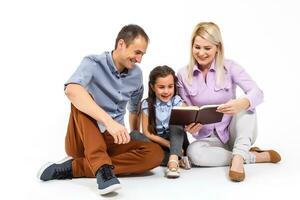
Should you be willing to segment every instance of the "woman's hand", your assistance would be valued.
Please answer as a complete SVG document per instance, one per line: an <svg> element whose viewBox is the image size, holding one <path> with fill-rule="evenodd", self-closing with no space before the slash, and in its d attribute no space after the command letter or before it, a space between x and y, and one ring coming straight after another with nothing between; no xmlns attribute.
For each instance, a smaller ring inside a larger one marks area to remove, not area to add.
<svg viewBox="0 0 300 200"><path fill-rule="evenodd" d="M186 132L191 134L194 135L198 133L199 131L203 126L202 124L198 123L192 123L190 124L185 126L185 130Z"/></svg>
<svg viewBox="0 0 300 200"><path fill-rule="evenodd" d="M221 105L217 108L217 112L220 112L226 114L233 115L239 113L241 110L246 109L250 106L250 103L248 99L246 98L241 98L239 99L235 99L231 100L226 103Z"/></svg>

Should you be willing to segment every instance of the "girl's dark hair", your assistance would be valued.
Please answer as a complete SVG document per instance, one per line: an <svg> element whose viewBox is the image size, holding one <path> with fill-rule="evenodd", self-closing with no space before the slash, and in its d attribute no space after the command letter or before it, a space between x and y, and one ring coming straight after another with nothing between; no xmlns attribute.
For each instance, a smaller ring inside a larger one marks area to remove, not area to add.
<svg viewBox="0 0 300 200"><path fill-rule="evenodd" d="M157 79L162 77L163 78L169 75L171 75L173 76L174 84L174 97L177 93L177 78L173 69L165 65L161 66L158 66L156 67L150 72L148 86L148 96L146 100L147 100L148 106L148 117L149 121L148 126L148 131L155 134L157 133L156 130L156 114L154 104L155 106L156 100L156 96L152 88L155 84Z"/></svg>

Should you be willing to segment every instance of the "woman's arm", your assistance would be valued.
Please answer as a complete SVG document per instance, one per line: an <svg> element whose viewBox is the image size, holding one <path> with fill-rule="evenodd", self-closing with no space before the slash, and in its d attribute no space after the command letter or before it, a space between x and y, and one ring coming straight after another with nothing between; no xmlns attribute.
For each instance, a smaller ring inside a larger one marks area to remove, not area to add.
<svg viewBox="0 0 300 200"><path fill-rule="evenodd" d="M244 105L240 105L245 107L246 106L246 100L248 100L249 105L245 108L251 111L253 111L257 105L258 105L263 102L263 98L264 96L263 92L258 86L254 80L251 77L242 67L237 64L233 63L232 67L231 68L231 75L233 82L241 88L245 94L245 96L241 98L237 99L239 104L243 104L244 102Z"/></svg>
<svg viewBox="0 0 300 200"><path fill-rule="evenodd" d="M224 104L220 105L217 109L217 111L222 113L231 115L239 113L242 110L247 110L249 108L250 104L249 100L246 98L237 98L239 99L234 99L229 101Z"/></svg>
<svg viewBox="0 0 300 200"><path fill-rule="evenodd" d="M257 105L259 105L263 100L263 93L262 91L253 80L250 76L242 67L232 61L226 64L231 67L230 68L230 77L232 82L237 85L242 89L245 94L245 96L240 98L234 99L231 100L222 105L218 108L218 111L227 114L236 114L242 110L246 110L253 111Z"/></svg>
<svg viewBox="0 0 300 200"><path fill-rule="evenodd" d="M142 114L142 126L143 134L149 139L154 142L159 144L160 145L165 147L170 148L170 142L167 140L163 138L156 135L155 134L148 131L148 124L149 122L148 117L143 111Z"/></svg>

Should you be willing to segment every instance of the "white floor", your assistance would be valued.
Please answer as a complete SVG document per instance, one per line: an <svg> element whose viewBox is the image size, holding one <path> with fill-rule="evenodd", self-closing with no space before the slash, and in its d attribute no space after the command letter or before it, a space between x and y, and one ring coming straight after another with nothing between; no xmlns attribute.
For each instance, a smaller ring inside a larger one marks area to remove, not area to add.
<svg viewBox="0 0 300 200"><path fill-rule="evenodd" d="M105 197L98 195L96 178L89 179L85 178L79 179L42 182L36 178L37 170L46 162L59 160L66 156L64 150L64 138L68 118L67 111L62 110L60 115L54 111L46 120L42 120L33 127L31 119L26 119L19 124L14 121L4 124L7 128L1 129L1 143L0 147L1 157L0 172L1 196L11 199L42 200L65 199L79 200L86 199L120 199L124 200L147 199L216 199L229 200L241 198L244 200L277 199L283 200L299 194L300 176L300 140L297 115L300 111L294 110L278 115L273 115L271 110L266 109L259 116L259 134L255 145L265 149L273 148L281 153L282 161L278 164L259 164L245 165L246 177L245 181L240 183L231 182L228 178L228 167L204 168L194 168L188 171L182 170L181 177L175 180L166 179L163 175L164 168L158 167L147 174L135 177L124 177L120 178L123 188L117 192ZM291 118L284 118L280 116L294 116ZM55 118L57 114L59 118Z"/></svg>
<svg viewBox="0 0 300 200"><path fill-rule="evenodd" d="M96 178L84 178L69 180L57 180L46 182L39 181L35 176L41 162L42 158L31 156L24 160L23 169L19 168L11 177L19 177L19 179L9 178L5 185L12 184L3 191L9 193L10 199L26 199L30 200L77 199L126 199L130 200L137 199L217 199L238 199L239 196L244 199L283 199L290 195L295 196L298 192L300 176L299 169L299 157L290 150L289 154L282 149L279 149L284 159L278 164L254 164L245 166L246 178L244 182L238 183L231 182L227 177L228 167L206 168L194 168L190 170L181 170L181 177L178 179L168 179L163 177L164 168L160 167L156 168L150 172L139 176L120 178L122 189L116 192L106 196L100 196L97 192ZM17 170L17 165L11 167ZM9 173L4 173L4 176L9 175Z"/></svg>

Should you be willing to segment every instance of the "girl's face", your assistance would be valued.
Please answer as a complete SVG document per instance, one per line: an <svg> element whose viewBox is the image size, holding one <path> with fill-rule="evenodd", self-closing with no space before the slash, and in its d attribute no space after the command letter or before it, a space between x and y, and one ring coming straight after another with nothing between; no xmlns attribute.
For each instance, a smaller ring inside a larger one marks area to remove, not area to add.
<svg viewBox="0 0 300 200"><path fill-rule="evenodd" d="M174 86L175 88L173 76L170 74L165 77L161 77L157 78L155 84L150 86L158 99L163 102L167 102L173 97L174 93Z"/></svg>
<svg viewBox="0 0 300 200"><path fill-rule="evenodd" d="M194 59L196 60L198 64L202 69L207 68L209 68L211 64L214 59L217 52L217 46L207 40L206 40L199 36L196 36L193 44L192 51Z"/></svg>

